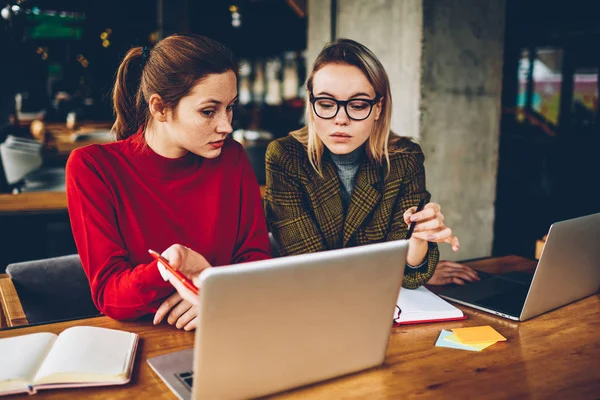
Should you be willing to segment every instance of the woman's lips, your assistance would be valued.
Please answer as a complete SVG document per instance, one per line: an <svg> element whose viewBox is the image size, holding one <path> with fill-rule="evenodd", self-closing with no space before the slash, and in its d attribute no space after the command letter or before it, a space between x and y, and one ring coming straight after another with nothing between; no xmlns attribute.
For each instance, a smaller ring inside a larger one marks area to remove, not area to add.
<svg viewBox="0 0 600 400"><path fill-rule="evenodd" d="M213 142L208 143L214 148L217 149L223 147L225 140L220 140L222 141Z"/></svg>
<svg viewBox="0 0 600 400"><path fill-rule="evenodd" d="M329 136L333 142L340 143L342 143L350 141L352 138L353 137L349 135L344 133L335 133Z"/></svg>

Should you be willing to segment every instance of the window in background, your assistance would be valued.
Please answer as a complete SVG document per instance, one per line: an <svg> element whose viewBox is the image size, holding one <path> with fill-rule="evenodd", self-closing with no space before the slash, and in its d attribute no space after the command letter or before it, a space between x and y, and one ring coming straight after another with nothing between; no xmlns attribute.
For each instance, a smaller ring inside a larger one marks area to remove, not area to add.
<svg viewBox="0 0 600 400"><path fill-rule="evenodd" d="M575 125L586 126L595 122L598 106L598 68L576 68L574 76L573 101L571 110L572 114L572 121Z"/></svg>
<svg viewBox="0 0 600 400"><path fill-rule="evenodd" d="M529 59L529 49L522 49L518 67L518 89L516 105L518 110L521 111L526 108L527 96L527 84L530 64ZM518 112L517 115L521 115L523 113Z"/></svg>
<svg viewBox="0 0 600 400"><path fill-rule="evenodd" d="M535 57L533 75L534 88L532 102L532 109L536 111L548 121L556 125L558 122L562 81L562 69L563 53L562 49L556 48L537 48Z"/></svg>
<svg viewBox="0 0 600 400"><path fill-rule="evenodd" d="M533 79L531 99L531 109L541 116L545 121L557 125L560 107L560 99L562 84L562 72L563 50L559 48L545 47L539 47L534 50L532 78ZM518 75L519 87L517 101L517 106L520 110L526 108L529 72L531 67L530 61L529 50L524 48L519 62Z"/></svg>

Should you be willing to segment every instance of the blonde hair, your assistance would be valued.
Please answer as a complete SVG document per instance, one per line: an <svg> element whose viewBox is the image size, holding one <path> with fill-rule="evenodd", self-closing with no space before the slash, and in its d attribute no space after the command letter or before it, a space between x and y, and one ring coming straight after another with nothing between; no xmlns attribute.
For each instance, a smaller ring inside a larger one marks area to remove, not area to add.
<svg viewBox="0 0 600 400"><path fill-rule="evenodd" d="M382 164L386 161L389 170L389 155L404 150L394 147L402 138L394 134L390 129L392 108L392 99L388 76L382 64L368 48L358 42L348 39L338 39L324 47L317 57L306 83L308 94L312 93L314 76L317 71L329 64L342 64L354 66L360 69L373 87L376 93L381 99L382 108L379 118L375 122L371 133L366 143L366 153L368 158ZM305 114L306 126L296 131L289 133L306 147L309 161L315 170L321 175L321 162L324 151L324 144L318 136L315 127L311 103L307 100Z"/></svg>

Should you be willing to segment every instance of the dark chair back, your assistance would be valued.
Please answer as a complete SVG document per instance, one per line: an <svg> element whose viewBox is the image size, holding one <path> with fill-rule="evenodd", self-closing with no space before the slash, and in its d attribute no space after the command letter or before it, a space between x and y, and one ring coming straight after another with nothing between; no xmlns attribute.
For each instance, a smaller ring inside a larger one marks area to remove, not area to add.
<svg viewBox="0 0 600 400"><path fill-rule="evenodd" d="M279 245L271 232L268 233L271 246L272 256L274 258L279 257L280 255L279 249Z"/></svg>
<svg viewBox="0 0 600 400"><path fill-rule="evenodd" d="M11 278L20 299L23 309L30 324L39 323L46 323L61 320L96 316L101 314L93 304L90 291L89 282L83 270L79 256L77 254L32 261L14 263L7 266L6 272Z"/></svg>
<svg viewBox="0 0 600 400"><path fill-rule="evenodd" d="M266 144L247 144L244 149L249 160L251 166L259 184L260 185L266 185L266 169L265 162L266 148L267 148Z"/></svg>

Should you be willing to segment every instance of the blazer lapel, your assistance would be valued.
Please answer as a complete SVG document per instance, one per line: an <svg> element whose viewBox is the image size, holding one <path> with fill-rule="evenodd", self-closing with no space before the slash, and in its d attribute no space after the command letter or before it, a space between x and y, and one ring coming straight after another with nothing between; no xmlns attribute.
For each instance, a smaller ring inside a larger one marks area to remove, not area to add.
<svg viewBox="0 0 600 400"><path fill-rule="evenodd" d="M366 161L360 168L356 177L349 207L344 223L343 232L343 248L347 245L349 241L364 221L371 213L376 206L380 202L382 195L381 190L378 190L378 183L381 179L380 167L375 163Z"/></svg>
<svg viewBox="0 0 600 400"><path fill-rule="evenodd" d="M334 166L329 162L324 160L322 167L323 177L319 176L310 165L305 167L309 172L308 174L307 191L315 218L324 237L328 249L335 249L341 247L342 232L344 221L344 210L341 198L341 183Z"/></svg>

